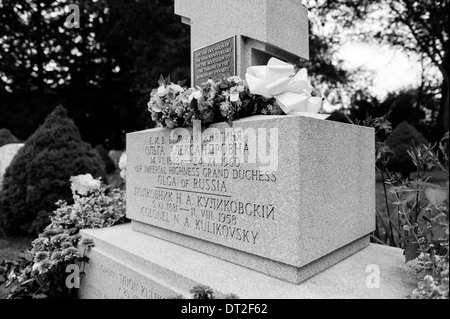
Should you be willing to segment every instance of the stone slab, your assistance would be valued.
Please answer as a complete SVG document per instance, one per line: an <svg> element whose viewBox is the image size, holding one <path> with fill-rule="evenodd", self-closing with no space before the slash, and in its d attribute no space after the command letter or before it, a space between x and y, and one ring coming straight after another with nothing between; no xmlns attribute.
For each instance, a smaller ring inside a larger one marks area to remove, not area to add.
<svg viewBox="0 0 450 319"><path fill-rule="evenodd" d="M402 299L413 291L417 284L416 276L412 267L405 265L403 253L400 249L372 244L368 247L299 285L291 284L248 269L175 244L133 231L130 224L104 229L81 231L83 238L92 238L96 245L88 254L91 260L86 269L86 276L82 282L80 293L83 299L149 298L153 299L168 298L178 295L182 295L187 298L191 297L189 290L199 284L210 286L219 298L228 293L233 293L242 299ZM367 284L376 268L379 273L379 288Z"/></svg>
<svg viewBox="0 0 450 319"><path fill-rule="evenodd" d="M132 229L155 237L160 238L188 248L190 247L198 251L260 272L268 275L291 283L298 284L310 278L346 258L367 247L370 241L369 236L363 237L320 258L309 264L299 268L269 259L250 254L198 239L180 234L157 227L137 222L132 222Z"/></svg>
<svg viewBox="0 0 450 319"><path fill-rule="evenodd" d="M264 258L290 266L300 268L364 238L375 229L375 212L374 130L367 128L295 115L290 116L255 116L235 122L232 129L226 124L217 124L202 132L194 131L194 140L216 136L234 137L233 143L246 153L238 168L227 164L213 165L193 165L200 160L197 155L189 155L199 143L188 149L187 162L179 163L172 162L171 152L185 149L177 144L170 144L178 133L167 129L157 129L127 134L127 217L132 220ZM253 162L247 158L247 151L258 155ZM269 153L270 165L262 160ZM193 249L204 249L195 244L188 246ZM253 131L255 139L246 139L244 132L251 137ZM161 232L160 238L172 240Z"/></svg>

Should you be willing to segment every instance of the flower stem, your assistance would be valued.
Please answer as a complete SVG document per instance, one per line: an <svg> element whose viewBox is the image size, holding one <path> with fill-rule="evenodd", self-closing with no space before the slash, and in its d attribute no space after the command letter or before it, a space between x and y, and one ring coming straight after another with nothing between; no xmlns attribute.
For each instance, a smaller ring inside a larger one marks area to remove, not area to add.
<svg viewBox="0 0 450 319"><path fill-rule="evenodd" d="M390 211L389 207L388 198L385 180L384 173L384 169L380 171L382 179L384 192L386 207L387 213L389 218L388 219L389 224L390 236L391 245L394 247L396 247L396 245L393 230L391 220Z"/></svg>

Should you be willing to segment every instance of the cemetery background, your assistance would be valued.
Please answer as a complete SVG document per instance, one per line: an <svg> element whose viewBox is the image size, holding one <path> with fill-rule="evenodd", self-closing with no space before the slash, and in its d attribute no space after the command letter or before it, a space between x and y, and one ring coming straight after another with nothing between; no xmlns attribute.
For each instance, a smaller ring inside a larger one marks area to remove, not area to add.
<svg viewBox="0 0 450 319"><path fill-rule="evenodd" d="M174 79L189 78L189 48L188 44L189 32L173 15L173 7L162 5L155 9L151 3L130 5L118 2L113 3L101 2L85 9L104 13L107 6L110 11L105 16L104 25L88 22L82 35L80 30L67 30L66 36L70 39L86 36L90 27L96 35L81 55L72 50L71 55L76 66L70 67L83 73L74 76L63 69L50 71L40 68L34 83L20 82L27 70L17 65L14 71L18 80L11 83L19 85L15 88L6 80L2 93L5 97L0 112L0 127L6 127L24 142L57 104L63 103L79 128L83 139L100 148L124 150L124 133L152 126L145 105L148 90L156 86L148 83L154 83L160 73L171 74ZM344 103L349 96L350 101L343 110L335 112L333 116L336 120L347 121L364 120L367 112L376 118L391 110L390 119L394 128L406 121L414 126L431 141L439 141L444 129L445 103L440 104L438 91L443 92L441 100L445 101L445 79L439 91L439 80L425 73L422 87L391 94L383 103L370 96L368 91L369 83L358 82L361 72L344 70L333 59L333 48L336 44L328 38L313 34L311 40L311 49L320 54L311 55L311 60L307 66L315 85L322 86L324 92L329 94L331 103ZM103 68L99 68L95 61L98 51L93 44L98 34L107 48L109 56ZM131 33L135 38L139 52L120 52L119 45L111 45L113 40L128 38ZM386 209L383 183L378 176L377 191L377 207L381 212ZM156 28L167 23L150 20L147 16L156 14L165 21L171 21L169 28L151 34L142 30ZM381 233L376 237L387 243L400 245L389 237L381 222L376 229ZM444 184L449 178L435 170L431 173L436 183ZM16 128L9 125L15 119L21 119L25 125ZM167 44L154 51L155 39ZM110 169L114 182L118 180L118 169ZM30 62L52 56L31 56ZM112 25L111 34L105 36L102 32ZM138 11L140 20L133 19L133 28L127 20L136 17ZM89 72L95 72L99 82L93 81ZM56 85L54 79L64 79L61 85ZM409 144L410 137L405 137L402 144ZM323 6L317 4L317 10L326 10ZM380 140L385 138L384 132L379 132ZM159 26L144 25L150 21ZM99 69L105 72L100 80ZM50 26L48 31L51 36L54 31ZM83 89L89 94L77 94ZM390 145L392 149L397 146L398 142ZM145 58L156 53L151 60ZM442 28L443 32L448 34L448 29ZM118 90L119 86L129 91ZM36 64L47 64L41 60ZM157 62L165 56L164 62ZM424 66L428 58L424 56ZM410 177L417 177L414 172ZM51 94L46 93L50 87ZM413 131L410 136L417 135Z"/></svg>

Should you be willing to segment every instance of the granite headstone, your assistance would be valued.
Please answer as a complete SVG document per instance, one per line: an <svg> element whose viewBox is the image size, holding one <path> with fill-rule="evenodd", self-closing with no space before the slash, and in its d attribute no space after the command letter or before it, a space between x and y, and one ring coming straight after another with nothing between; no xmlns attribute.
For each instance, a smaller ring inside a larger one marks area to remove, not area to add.
<svg viewBox="0 0 450 319"><path fill-rule="evenodd" d="M234 123L232 128L225 124L216 124L205 130L181 130L157 129L127 134L127 215L133 222L134 229L158 237L225 259L297 284L313 274L304 269L322 258L322 265L313 265L315 271L328 267L369 244L368 236L374 229L375 186L373 129L293 115L289 116L254 116Z"/></svg>
<svg viewBox="0 0 450 319"><path fill-rule="evenodd" d="M2 187L3 178L7 168L10 164L14 157L17 153L24 145L24 144L17 143L15 144L8 144L1 147L0 148L0 191Z"/></svg>

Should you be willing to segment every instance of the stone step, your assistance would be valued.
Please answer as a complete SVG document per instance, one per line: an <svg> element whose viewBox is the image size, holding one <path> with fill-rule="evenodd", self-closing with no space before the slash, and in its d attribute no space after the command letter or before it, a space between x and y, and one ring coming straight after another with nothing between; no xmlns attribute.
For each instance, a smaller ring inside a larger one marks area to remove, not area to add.
<svg viewBox="0 0 450 319"><path fill-rule="evenodd" d="M289 283L240 266L133 230L131 224L127 224L105 229L81 231L83 238L92 238L96 246L87 253L91 261L85 267L86 275L81 283L80 297L84 299L115 299L119 298L148 299L170 298L179 295L191 298L189 290L198 285L210 286L219 298L227 294L232 293L243 299L402 299L412 292L417 285L417 281L414 269L404 263L404 257L400 249L373 244L299 285ZM379 273L379 288L373 287L376 282L377 273Z"/></svg>

